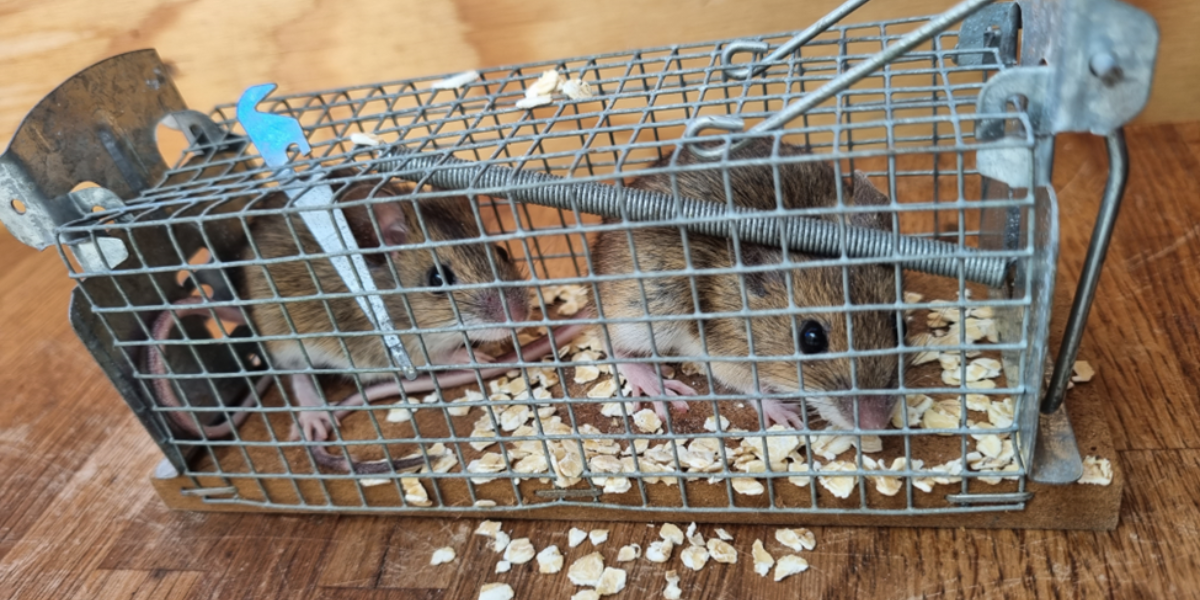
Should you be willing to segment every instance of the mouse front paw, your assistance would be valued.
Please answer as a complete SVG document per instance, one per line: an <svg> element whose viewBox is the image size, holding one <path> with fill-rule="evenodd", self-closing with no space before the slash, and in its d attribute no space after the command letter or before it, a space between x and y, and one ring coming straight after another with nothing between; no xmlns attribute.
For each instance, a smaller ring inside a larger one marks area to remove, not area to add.
<svg viewBox="0 0 1200 600"><path fill-rule="evenodd" d="M618 370L626 379L631 386L631 396L693 396L699 394L694 388L678 380L664 378L660 378L652 366L640 363L619 364ZM668 412L664 401L653 401L652 404L659 417L665 421ZM686 412L689 407L687 401L670 401L671 406L680 412ZM634 403L634 411L640 409L642 403Z"/></svg>
<svg viewBox="0 0 1200 600"><path fill-rule="evenodd" d="M291 441L303 440L318 442L327 440L333 425L333 419L329 412L320 412L302 412L297 416L298 426L295 422L291 427L290 437Z"/></svg>
<svg viewBox="0 0 1200 600"><path fill-rule="evenodd" d="M761 409L764 420L767 427L777 424L799 430L805 430L805 425L798 405L773 399L762 399L761 404Z"/></svg>

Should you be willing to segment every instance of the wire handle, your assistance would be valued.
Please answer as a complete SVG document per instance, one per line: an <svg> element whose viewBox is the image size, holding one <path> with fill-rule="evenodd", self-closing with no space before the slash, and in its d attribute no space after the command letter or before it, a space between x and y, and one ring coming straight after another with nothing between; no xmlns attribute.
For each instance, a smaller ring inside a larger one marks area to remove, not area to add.
<svg viewBox="0 0 1200 600"><path fill-rule="evenodd" d="M799 116L861 80L871 73L996 0L965 0L916 30L904 36L897 42L776 113L750 129L749 134L766 133L783 127ZM863 2L859 0L850 0L823 19L791 39L768 58L774 57L786 48L794 49L831 26ZM709 160L716 159L745 145L751 139L747 137L735 141L727 140L722 144L701 146L698 140L685 142L685 146L698 157ZM687 131L694 135L713 125L704 121L707 117L700 117L690 124ZM741 131L744 127L744 121L737 117L729 116L727 124L736 120L739 124L736 130L721 128L732 131ZM765 69L767 65L760 65L754 69Z"/></svg>

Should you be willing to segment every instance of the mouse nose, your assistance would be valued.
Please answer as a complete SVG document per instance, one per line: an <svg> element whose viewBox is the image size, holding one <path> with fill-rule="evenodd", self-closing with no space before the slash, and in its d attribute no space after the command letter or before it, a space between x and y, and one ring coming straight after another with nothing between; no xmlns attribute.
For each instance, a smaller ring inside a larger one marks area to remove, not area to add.
<svg viewBox="0 0 1200 600"><path fill-rule="evenodd" d="M527 298L524 290L517 288L507 288L488 292L483 299L485 317L491 322L504 323L511 317L512 321L524 321L528 319L529 311ZM508 318L505 313L505 304L508 309Z"/></svg>
<svg viewBox="0 0 1200 600"><path fill-rule="evenodd" d="M892 413L896 404L897 396L891 395L866 395L857 397L859 424L861 429L876 430L885 429L891 421Z"/></svg>

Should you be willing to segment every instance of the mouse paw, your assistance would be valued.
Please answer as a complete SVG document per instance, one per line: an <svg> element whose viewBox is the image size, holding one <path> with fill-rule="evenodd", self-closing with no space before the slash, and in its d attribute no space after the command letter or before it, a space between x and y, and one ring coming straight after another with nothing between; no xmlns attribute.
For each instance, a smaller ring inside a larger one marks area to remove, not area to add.
<svg viewBox="0 0 1200 600"><path fill-rule="evenodd" d="M293 424L290 435L291 441L297 441L302 439L310 441L323 441L328 439L330 430L334 424L329 412L301 412L297 418L299 426Z"/></svg>
<svg viewBox="0 0 1200 600"><path fill-rule="evenodd" d="M800 413L800 408L797 404L787 403L772 399L764 399L761 403L761 408L766 426L769 427L774 424L778 424L798 430L805 429L804 421Z"/></svg>
<svg viewBox="0 0 1200 600"><path fill-rule="evenodd" d="M631 386L631 396L693 396L699 394L695 389L680 381L672 379L660 378L651 365L636 363L620 364L619 371ZM653 400L652 404L656 413L665 421L667 417L666 402ZM680 412L686 412L689 404L685 401L670 401L671 406ZM634 407L635 411L640 409L641 403L635 403Z"/></svg>

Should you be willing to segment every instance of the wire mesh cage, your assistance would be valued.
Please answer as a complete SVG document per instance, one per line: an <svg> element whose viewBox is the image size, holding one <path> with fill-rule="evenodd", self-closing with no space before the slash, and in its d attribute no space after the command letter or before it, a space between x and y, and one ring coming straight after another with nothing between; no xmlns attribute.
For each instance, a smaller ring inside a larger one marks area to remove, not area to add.
<svg viewBox="0 0 1200 600"><path fill-rule="evenodd" d="M972 1L941 15L865 24L837 24L855 1L803 32L625 52L307 94L275 95L264 85L205 116L157 99L191 143L176 163L132 186L127 162L93 168L94 189L65 188L79 213L52 223L52 240L78 284L71 312L76 329L167 456L164 466L209 504L312 511L537 512L577 508L650 513L682 510L697 515L832 513L918 514L1010 510L1024 507L1036 448L1057 240L1057 208L1049 178L1044 111L1031 96L989 91L1030 57L1017 55L1017 6ZM156 80L157 56L146 51L112 59L76 77L119 67L131 82ZM153 94L175 94L158 74Z"/></svg>

